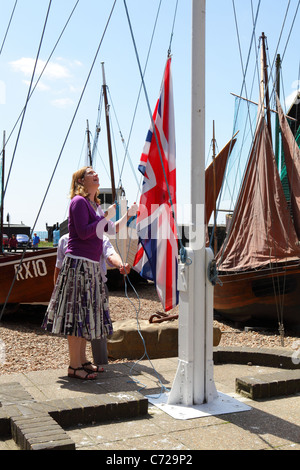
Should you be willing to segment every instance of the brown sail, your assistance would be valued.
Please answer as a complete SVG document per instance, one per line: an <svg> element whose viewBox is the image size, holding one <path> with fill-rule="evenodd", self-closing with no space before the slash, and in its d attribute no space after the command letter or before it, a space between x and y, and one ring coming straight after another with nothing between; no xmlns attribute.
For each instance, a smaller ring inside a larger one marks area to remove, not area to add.
<svg viewBox="0 0 300 470"><path fill-rule="evenodd" d="M217 256L218 271L223 272L238 272L255 269L272 264L296 260L300 258L300 248L298 244L298 239L289 214L274 156L269 134L264 118L260 118L257 129L242 188L236 206L229 234Z"/></svg>
<svg viewBox="0 0 300 470"><path fill-rule="evenodd" d="M215 158L213 162L206 168L205 173L205 220L207 225L213 212L215 205L215 193L217 199L223 182L227 161L230 154L231 153L236 142L235 138L230 140ZM214 166L215 164L216 185L215 192L214 189Z"/></svg>
<svg viewBox="0 0 300 470"><path fill-rule="evenodd" d="M300 150L282 109L280 102L277 95L277 107L281 132L285 161L291 196L291 203L294 225L298 238L300 238Z"/></svg>

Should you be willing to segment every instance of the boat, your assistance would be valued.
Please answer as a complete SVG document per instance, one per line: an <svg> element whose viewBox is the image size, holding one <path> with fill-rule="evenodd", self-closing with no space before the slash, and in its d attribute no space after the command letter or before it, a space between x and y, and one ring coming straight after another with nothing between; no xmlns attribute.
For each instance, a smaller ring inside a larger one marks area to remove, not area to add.
<svg viewBox="0 0 300 470"><path fill-rule="evenodd" d="M240 322L253 321L278 322L280 330L286 324L299 324L300 310L299 290L300 286L300 247L299 198L297 194L300 175L295 163L300 156L300 151L277 97L277 108L291 195L291 211L284 192L272 146L271 127L265 47L265 36L263 32L261 39L262 74L261 79L260 102L258 108L256 130L240 190L235 206L230 226L225 241L216 256L218 280L214 288L214 312L228 319Z"/></svg>
<svg viewBox="0 0 300 470"><path fill-rule="evenodd" d="M57 247L46 249L39 249L34 252L25 248L22 252L10 253L1 249L0 258L0 320L5 311L14 311L18 304L48 303L53 290L53 281ZM101 189L100 198L104 209L115 201L118 201L118 217L122 217L128 208L123 187L115 188L110 133L109 113L106 112L107 135L112 187ZM137 249L136 227L132 224L114 237L111 242L115 249L120 255L123 261L132 265ZM97 140L99 132L96 132L92 153L90 146L88 122L87 123L87 165L93 166L93 160L97 147ZM118 269L116 277L114 269L109 267L108 279L116 284L120 277ZM103 78L103 93L105 101L105 109L109 108L107 100L104 66L102 62ZM2 167L4 176L5 145L2 154ZM67 220L60 225L66 230L59 235L62 235L67 232ZM0 233L3 234L3 212L1 209L1 226ZM96 129L100 129L100 122L96 123ZM2 177L2 189L4 186L4 177Z"/></svg>
<svg viewBox="0 0 300 470"><path fill-rule="evenodd" d="M53 284L54 270L57 252L56 248L42 249L32 251L25 248L19 252L11 253L4 250L1 243L0 260L0 320L6 310L13 310L18 304L25 303L31 304L36 303L42 304L48 302L51 296L53 289ZM1 218L0 227L1 241L3 236L3 210L4 188L5 143L2 152L1 165L2 169L1 200ZM3 142L5 142L5 132L4 134Z"/></svg>
<svg viewBox="0 0 300 470"><path fill-rule="evenodd" d="M1 287L0 294L0 306L1 310L9 304L31 303L42 303L49 302L53 288L54 269L56 260L57 248L50 248L48 249L42 249L34 251L28 251L20 253L2 253L0 257L0 283Z"/></svg>

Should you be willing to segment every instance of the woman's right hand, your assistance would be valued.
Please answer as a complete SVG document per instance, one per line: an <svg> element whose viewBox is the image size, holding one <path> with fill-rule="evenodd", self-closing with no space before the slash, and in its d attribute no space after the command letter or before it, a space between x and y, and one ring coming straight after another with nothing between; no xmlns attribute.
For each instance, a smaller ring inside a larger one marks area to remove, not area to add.
<svg viewBox="0 0 300 470"><path fill-rule="evenodd" d="M115 216L116 214L116 204L112 204L114 205L109 206L105 213L105 217L108 221L109 220Z"/></svg>

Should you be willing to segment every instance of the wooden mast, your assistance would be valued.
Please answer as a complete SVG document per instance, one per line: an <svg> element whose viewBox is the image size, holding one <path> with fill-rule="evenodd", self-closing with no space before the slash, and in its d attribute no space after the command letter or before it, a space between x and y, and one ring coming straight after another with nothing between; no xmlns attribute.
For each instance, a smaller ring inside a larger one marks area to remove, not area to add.
<svg viewBox="0 0 300 470"><path fill-rule="evenodd" d="M262 108L263 110L264 98L266 104L267 126L268 128L271 141L272 142L271 122L270 107L269 93L268 80L267 64L266 55L266 47L265 45L266 37L263 31L261 38L262 39L261 58L261 102Z"/></svg>
<svg viewBox="0 0 300 470"><path fill-rule="evenodd" d="M110 133L109 112L109 107L107 97L107 88L105 76L104 66L104 62L102 62L103 87L103 91L105 107L106 123L107 132L108 148L109 157L110 169L111 178L112 194L112 198L114 202L116 200L116 196L115 181L114 174L113 159L112 154L111 137Z"/></svg>
<svg viewBox="0 0 300 470"><path fill-rule="evenodd" d="M275 135L275 157L277 165L278 169L279 167L279 141L280 143L279 134L279 121L278 114L276 115L275 128L276 128ZM278 53L276 60L276 92L279 99L280 97L280 73L281 61L280 56Z"/></svg>
<svg viewBox="0 0 300 470"><path fill-rule="evenodd" d="M90 136L89 127L89 123L87 119L87 159L90 165L92 168L93 164L91 152Z"/></svg>
<svg viewBox="0 0 300 470"><path fill-rule="evenodd" d="M4 202L4 175L5 155L5 131L3 131L3 146L2 155L1 182L1 203L0 222L0 236L1 250L1 254L3 251L3 222Z"/></svg>
<svg viewBox="0 0 300 470"><path fill-rule="evenodd" d="M217 226L216 221L217 214L216 207L216 201L217 197L216 192L216 176L215 159L216 155L215 144L215 121L213 121L213 170L213 175L214 195L214 253L216 256L217 250L217 235L216 230Z"/></svg>

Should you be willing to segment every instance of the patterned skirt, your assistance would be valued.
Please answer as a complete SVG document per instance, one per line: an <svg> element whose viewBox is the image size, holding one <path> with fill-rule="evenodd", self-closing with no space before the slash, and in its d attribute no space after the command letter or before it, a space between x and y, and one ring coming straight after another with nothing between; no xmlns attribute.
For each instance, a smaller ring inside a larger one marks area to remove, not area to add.
<svg viewBox="0 0 300 470"><path fill-rule="evenodd" d="M52 333L56 334L71 335L84 338L90 341L95 339L99 339L112 334L113 330L109 313L107 288L102 280L99 263L95 263L81 259L76 259L69 257L65 257L42 324L42 328Z"/></svg>

